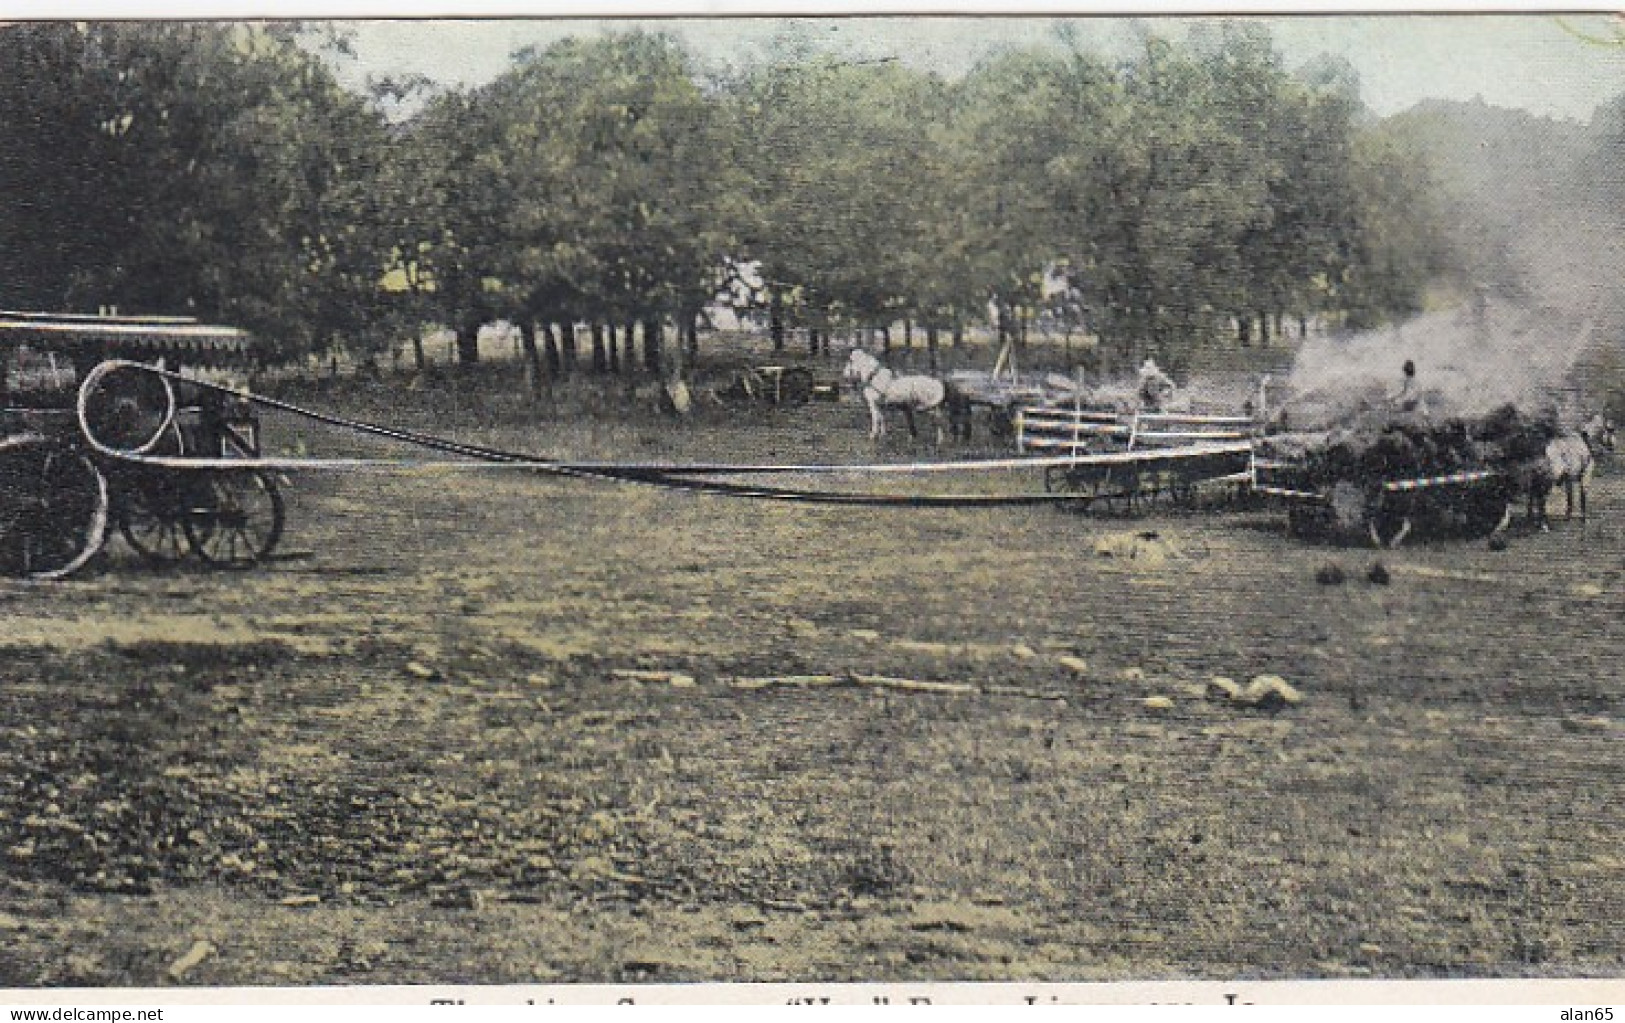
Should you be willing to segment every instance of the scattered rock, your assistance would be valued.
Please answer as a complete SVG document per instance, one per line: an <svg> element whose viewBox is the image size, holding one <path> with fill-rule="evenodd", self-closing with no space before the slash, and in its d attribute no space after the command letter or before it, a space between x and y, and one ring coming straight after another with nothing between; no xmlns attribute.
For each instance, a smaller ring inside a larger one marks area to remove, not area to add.
<svg viewBox="0 0 1625 1023"><path fill-rule="evenodd" d="M1123 668L1119 673L1119 677L1123 680L1129 682L1145 681L1146 673L1142 668L1136 667Z"/></svg>
<svg viewBox="0 0 1625 1023"><path fill-rule="evenodd" d="M1175 705L1172 699L1164 696L1154 696L1146 698L1143 702L1143 705L1146 709L1156 711L1168 711L1173 709Z"/></svg>
<svg viewBox="0 0 1625 1023"><path fill-rule="evenodd" d="M616 678L628 681L654 683L663 683L680 688L690 688L696 685L694 677L685 673L661 670L614 669L609 673Z"/></svg>
<svg viewBox="0 0 1625 1023"><path fill-rule="evenodd" d="M1255 676L1240 694L1237 702L1259 709L1273 710L1302 703L1302 694L1278 675L1265 674Z"/></svg>
<svg viewBox="0 0 1625 1023"><path fill-rule="evenodd" d="M1214 676L1207 684L1205 694L1207 698L1213 700L1234 702L1239 699L1242 691L1240 685L1230 678L1222 676Z"/></svg>
<svg viewBox="0 0 1625 1023"><path fill-rule="evenodd" d="M1086 661L1079 657L1068 655L1063 655L1056 658L1057 663L1077 674L1083 675L1088 673L1088 665Z"/></svg>
<svg viewBox="0 0 1625 1023"><path fill-rule="evenodd" d="M531 673L526 677L526 681L529 685L542 688L551 687L554 683L553 677L545 673Z"/></svg>
<svg viewBox="0 0 1625 1023"><path fill-rule="evenodd" d="M483 910L487 903L487 896L480 889L465 887L441 892L430 898L430 904L438 908L478 911Z"/></svg>
<svg viewBox="0 0 1625 1023"><path fill-rule="evenodd" d="M280 900L280 905L291 907L299 907L317 905L322 901L320 896L315 894L301 894L288 896Z"/></svg>
<svg viewBox="0 0 1625 1023"><path fill-rule="evenodd" d="M1561 723L1563 730L1573 733L1586 732L1603 732L1611 730L1614 726L1614 722L1610 718L1599 716L1568 718L1563 719Z"/></svg>
<svg viewBox="0 0 1625 1023"><path fill-rule="evenodd" d="M1328 562L1323 564L1316 570L1315 577L1316 582L1322 585L1340 585L1344 583L1346 578L1344 570L1340 565L1334 562Z"/></svg>
<svg viewBox="0 0 1625 1023"><path fill-rule="evenodd" d="M175 981L181 980L185 974L200 964L215 952L215 946L205 940L199 940L194 942L190 949L182 956L169 966L166 973L170 980Z"/></svg>
<svg viewBox="0 0 1625 1023"><path fill-rule="evenodd" d="M415 677L424 680L432 680L438 677L438 670L417 661L410 661L405 666L405 671Z"/></svg>
<svg viewBox="0 0 1625 1023"><path fill-rule="evenodd" d="M1158 567L1179 554L1178 550L1167 540L1154 531L1112 533L1097 540L1094 547L1095 554L1099 557L1130 561L1146 567Z"/></svg>
<svg viewBox="0 0 1625 1023"><path fill-rule="evenodd" d="M1011 645L1010 650L1011 655L1019 659L1026 660L1030 660L1038 656L1036 652L1031 646L1019 643Z"/></svg>

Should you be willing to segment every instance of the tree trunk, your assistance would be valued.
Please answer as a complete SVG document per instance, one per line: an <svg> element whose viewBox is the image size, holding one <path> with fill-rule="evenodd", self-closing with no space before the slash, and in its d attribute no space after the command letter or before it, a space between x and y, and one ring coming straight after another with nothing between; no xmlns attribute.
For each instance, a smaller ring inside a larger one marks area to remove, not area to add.
<svg viewBox="0 0 1625 1023"><path fill-rule="evenodd" d="M925 327L926 342L928 350L929 365L932 372L937 372L939 368L939 357L938 328L932 324Z"/></svg>
<svg viewBox="0 0 1625 1023"><path fill-rule="evenodd" d="M644 364L647 371L658 374L661 368L663 341L663 328L660 319L651 318L644 321L643 327L644 339Z"/></svg>
<svg viewBox="0 0 1625 1023"><path fill-rule="evenodd" d="M816 355L819 353L819 332L817 326L810 326L807 328L808 336L809 354Z"/></svg>
<svg viewBox="0 0 1625 1023"><path fill-rule="evenodd" d="M608 367L608 359L605 347L603 328L601 323L595 321L590 324L591 346L591 361L592 371L596 374L602 374L606 372Z"/></svg>
<svg viewBox="0 0 1625 1023"><path fill-rule="evenodd" d="M1028 324L1030 315L1026 307L1018 307L1016 311L1017 346L1023 348L1027 346Z"/></svg>
<svg viewBox="0 0 1625 1023"><path fill-rule="evenodd" d="M890 353L892 345L891 329L889 325L882 325L880 328L882 343L881 347L884 353Z"/></svg>
<svg viewBox="0 0 1625 1023"><path fill-rule="evenodd" d="M1249 348L1252 342L1251 319L1245 315L1238 315L1237 320L1237 335L1239 348Z"/></svg>
<svg viewBox="0 0 1625 1023"><path fill-rule="evenodd" d="M616 326L612 323L604 324L607 355L607 365L609 373L616 374L620 373L620 362L619 345Z"/></svg>
<svg viewBox="0 0 1625 1023"><path fill-rule="evenodd" d="M622 334L622 371L629 375L635 373L637 364L636 347L636 320L628 320L624 326Z"/></svg>
<svg viewBox="0 0 1625 1023"><path fill-rule="evenodd" d="M691 359L697 358L699 351L699 312L692 312L686 317L685 332L685 339L687 352Z"/></svg>
<svg viewBox="0 0 1625 1023"><path fill-rule="evenodd" d="M526 316L519 325L521 347L527 387L532 397L541 394L543 384L543 368L540 354L536 341L536 329L534 321Z"/></svg>
<svg viewBox="0 0 1625 1023"><path fill-rule="evenodd" d="M1259 339L1261 346L1268 347L1270 340L1270 331L1269 314L1266 312L1260 312L1258 316L1259 334Z"/></svg>
<svg viewBox="0 0 1625 1023"><path fill-rule="evenodd" d="M956 320L952 328L952 345L957 349L962 347L964 342L964 326L962 321Z"/></svg>
<svg viewBox="0 0 1625 1023"><path fill-rule="evenodd" d="M780 293L776 288L769 292L769 330L774 352L782 352L786 346L783 300Z"/></svg>
<svg viewBox="0 0 1625 1023"><path fill-rule="evenodd" d="M420 374L426 370L427 358L424 348L421 327L413 332L412 341L415 371Z"/></svg>
<svg viewBox="0 0 1625 1023"><path fill-rule="evenodd" d="M561 360L558 346L552 325L544 322L541 326L544 342L546 367L550 377L555 377L559 374L561 366Z"/></svg>
<svg viewBox="0 0 1625 1023"><path fill-rule="evenodd" d="M579 357L575 325L572 319L559 323L560 346L565 374L573 373L577 369Z"/></svg>
<svg viewBox="0 0 1625 1023"><path fill-rule="evenodd" d="M478 321L466 321L457 328L455 336L455 348L459 365L466 366L471 366L479 363L478 333L480 325Z"/></svg>

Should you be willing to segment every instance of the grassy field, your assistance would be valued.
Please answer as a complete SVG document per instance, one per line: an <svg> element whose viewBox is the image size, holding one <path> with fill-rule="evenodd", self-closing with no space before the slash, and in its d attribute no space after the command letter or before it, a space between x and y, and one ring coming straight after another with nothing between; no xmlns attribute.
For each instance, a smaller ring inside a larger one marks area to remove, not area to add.
<svg viewBox="0 0 1625 1023"><path fill-rule="evenodd" d="M1098 979L1620 975L1625 958L1620 619L1625 603L1625 478L1606 472L1593 490L1594 518L1491 550L1483 542L1415 540L1380 557L1390 581L1367 580L1376 551L1287 539L1278 510L1224 508L1109 518L1047 508L897 512L755 503L527 474L293 475L286 557L246 573L148 569L115 544L98 571L65 584L0 587L0 985L362 984L441 982ZM348 384L311 401L445 433L551 453L652 458L914 458L932 451L897 435L871 450L856 404L701 412L674 424L613 389L594 400L619 410L584 416L577 395L537 409L440 387L397 394ZM1303 701L1267 712L1208 697L1210 678L1279 674ZM273 420L270 444L317 454L361 449ZM1036 473L980 485L1033 490ZM1315 581L1329 561L1346 571L1340 586Z"/></svg>

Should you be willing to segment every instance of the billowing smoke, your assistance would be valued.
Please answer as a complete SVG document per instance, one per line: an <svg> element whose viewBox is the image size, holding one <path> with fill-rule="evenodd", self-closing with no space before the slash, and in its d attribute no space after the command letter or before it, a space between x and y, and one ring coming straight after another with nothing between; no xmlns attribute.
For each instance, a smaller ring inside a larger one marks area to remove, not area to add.
<svg viewBox="0 0 1625 1023"><path fill-rule="evenodd" d="M1321 336L1304 342L1287 381L1291 414L1299 423L1333 423L1384 405L1398 395L1404 383L1403 365L1410 360L1416 367L1414 390L1433 415L1479 417L1510 403L1528 414L1555 412L1561 420L1578 419L1584 399L1574 380L1575 367L1594 342L1597 325L1593 317L1553 305L1524 306L1480 295L1454 309L1422 315L1405 323L1350 336Z"/></svg>
<svg viewBox="0 0 1625 1023"><path fill-rule="evenodd" d="M1444 195L1444 218L1460 276L1480 282L1456 306L1355 336L1320 336L1305 343L1288 378L1284 403L1298 423L1335 422L1381 404L1402 387L1404 362L1415 361L1417 389L1433 416L1481 416L1509 403L1528 416L1556 412L1559 423L1572 427L1597 410L1625 411L1625 186L1619 172L1621 139L1625 141L1625 96L1587 126L1474 104L1435 103L1394 118L1421 140Z"/></svg>

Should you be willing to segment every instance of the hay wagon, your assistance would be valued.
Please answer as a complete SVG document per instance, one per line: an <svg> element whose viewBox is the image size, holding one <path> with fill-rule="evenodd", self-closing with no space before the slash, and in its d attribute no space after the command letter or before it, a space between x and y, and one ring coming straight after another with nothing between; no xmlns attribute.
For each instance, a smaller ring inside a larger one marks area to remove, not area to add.
<svg viewBox="0 0 1625 1023"><path fill-rule="evenodd" d="M1192 503L1199 485L1250 483L1256 425L1252 417L1092 409L1077 404L1029 406L1018 409L1014 422L1018 451L1049 457L1044 479L1047 492L1084 495L1109 507L1131 508L1141 501L1166 495L1181 503Z"/></svg>
<svg viewBox="0 0 1625 1023"><path fill-rule="evenodd" d="M241 567L269 556L283 534L284 503L275 479L262 470L219 466L221 460L259 457L259 422L253 407L221 389L191 386L174 376L148 372L134 362L179 372L246 368L254 342L245 332L178 317L119 317L0 312L0 574L39 579L62 578L83 567L101 550L113 529L146 560L162 563L192 556L214 565ZM211 468L182 470L162 464L167 458L210 458Z"/></svg>
<svg viewBox="0 0 1625 1023"><path fill-rule="evenodd" d="M1254 492L1287 505L1289 532L1303 537L1331 532L1366 538L1376 547L1398 547L1416 528L1456 535L1487 536L1505 527L1518 492L1517 476L1500 459L1481 457L1466 444L1444 459L1423 455L1383 460L1374 465L1350 465L1323 458L1315 437L1306 442L1289 436L1264 441L1254 463Z"/></svg>

